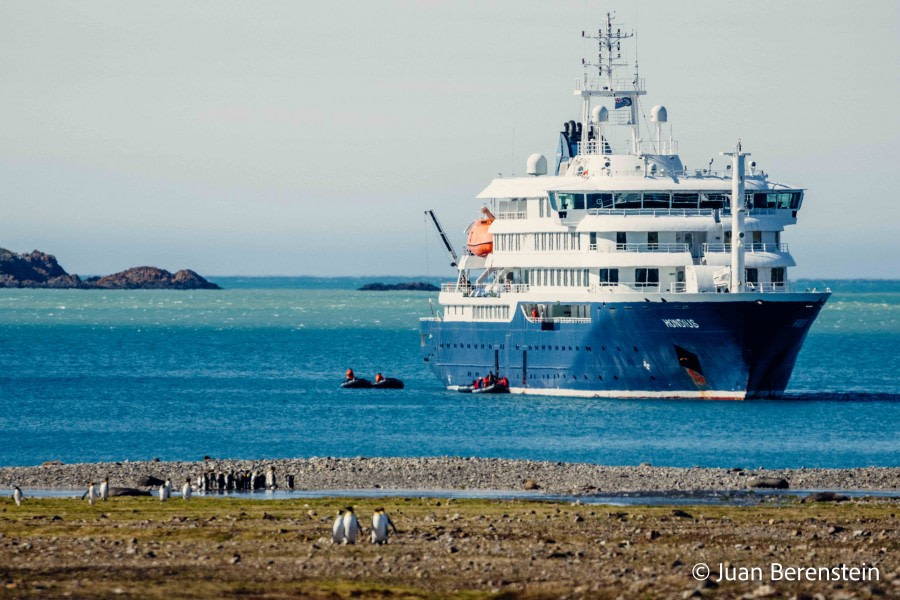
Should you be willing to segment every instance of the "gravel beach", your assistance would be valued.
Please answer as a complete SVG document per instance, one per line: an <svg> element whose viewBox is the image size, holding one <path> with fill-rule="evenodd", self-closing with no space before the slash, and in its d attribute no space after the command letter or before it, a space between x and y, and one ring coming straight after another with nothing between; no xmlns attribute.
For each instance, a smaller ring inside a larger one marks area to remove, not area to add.
<svg viewBox="0 0 900 600"><path fill-rule="evenodd" d="M0 486L83 489L88 481L99 481L108 476L111 486L136 487L140 477L147 475L179 482L189 476L193 481L204 472L263 471L273 465L283 489L286 475L294 475L295 490L378 489L469 490L518 490L529 489L552 494L591 495L603 493L644 492L689 492L747 490L759 478L784 479L790 489L813 489L900 492L900 467L872 467L845 469L768 469L682 468L643 466L606 466L593 464L476 458L439 457L433 458L373 458L357 457L262 460L207 460L195 462L129 462L70 464L49 463L37 466L0 468Z"/></svg>

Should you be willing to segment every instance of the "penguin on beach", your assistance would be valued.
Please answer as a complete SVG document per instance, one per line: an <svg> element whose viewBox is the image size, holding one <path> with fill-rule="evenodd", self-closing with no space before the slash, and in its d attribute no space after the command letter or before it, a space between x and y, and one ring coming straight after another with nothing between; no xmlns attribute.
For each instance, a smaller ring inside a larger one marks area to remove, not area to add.
<svg viewBox="0 0 900 600"><path fill-rule="evenodd" d="M18 486L14 486L13 491L13 499L16 505L17 506L21 506L24 496L21 490Z"/></svg>
<svg viewBox="0 0 900 600"><path fill-rule="evenodd" d="M164 502L169 499L170 495L170 481L167 479L164 484L160 486L158 493L160 501Z"/></svg>
<svg viewBox="0 0 900 600"><path fill-rule="evenodd" d="M397 530L394 524L383 508L376 508L372 518L371 542L374 544L386 544L388 541L389 532L388 528L391 527L396 535Z"/></svg>
<svg viewBox="0 0 900 600"><path fill-rule="evenodd" d="M276 480L275 469L272 465L267 470L265 474L265 487L270 490L274 490L277 486Z"/></svg>
<svg viewBox="0 0 900 600"><path fill-rule="evenodd" d="M352 507L347 507L347 508L343 516L343 538L342 542L346 544L355 544L361 532L361 528Z"/></svg>
<svg viewBox="0 0 900 600"><path fill-rule="evenodd" d="M89 487L87 493L87 498L90 506L92 506L97 502L98 496L94 482L90 482Z"/></svg>
<svg viewBox="0 0 900 600"><path fill-rule="evenodd" d="M338 510L336 519L333 523L332 532L332 543L337 544L342 542L344 538L343 518L344 514L342 510Z"/></svg>
<svg viewBox="0 0 900 600"><path fill-rule="evenodd" d="M183 500L189 500L191 496L191 483L189 477L183 485L181 491Z"/></svg>
<svg viewBox="0 0 900 600"><path fill-rule="evenodd" d="M99 492L100 499L105 501L109 499L109 481L107 476L100 485Z"/></svg>

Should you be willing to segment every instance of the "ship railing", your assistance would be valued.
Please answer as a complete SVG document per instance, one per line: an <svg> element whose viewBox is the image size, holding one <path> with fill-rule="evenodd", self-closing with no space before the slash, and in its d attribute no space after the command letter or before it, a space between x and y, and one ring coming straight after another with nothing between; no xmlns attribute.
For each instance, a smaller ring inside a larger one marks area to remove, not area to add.
<svg viewBox="0 0 900 600"><path fill-rule="evenodd" d="M748 282L745 285L747 292L766 293L790 293L794 291L794 285L790 282L768 282L756 283Z"/></svg>
<svg viewBox="0 0 900 600"><path fill-rule="evenodd" d="M454 283L442 283L440 291L442 292L457 293L461 293L464 295L470 295L474 287L470 285L461 284L453 282Z"/></svg>
<svg viewBox="0 0 900 600"><path fill-rule="evenodd" d="M686 293L686 282L671 282L669 286L669 293Z"/></svg>
<svg viewBox="0 0 900 600"><path fill-rule="evenodd" d="M505 294L516 294L529 292L530 288L530 284L488 284L475 286L455 283L443 283L441 286L441 292L456 293L460 293L465 296L482 297L496 297Z"/></svg>
<svg viewBox="0 0 900 600"><path fill-rule="evenodd" d="M523 211L517 212L508 212L499 212L494 216L498 219L503 220L522 220L527 219L527 212Z"/></svg>
<svg viewBox="0 0 900 600"><path fill-rule="evenodd" d="M622 92L640 90L644 90L646 82L645 78L617 78L610 80L604 77L580 77L575 79L575 89L581 91L620 91Z"/></svg>
<svg viewBox="0 0 900 600"><path fill-rule="evenodd" d="M648 292L658 292L660 289L660 284L657 282L633 282L631 285L637 290Z"/></svg>
<svg viewBox="0 0 900 600"><path fill-rule="evenodd" d="M689 252L689 245L685 243L625 243L623 244L616 244L616 251L635 252L649 252L672 253Z"/></svg>
<svg viewBox="0 0 900 600"><path fill-rule="evenodd" d="M751 243L744 246L745 252L754 253L770 253L783 252L785 253L789 251L787 243ZM733 246L729 243L703 243L703 253L730 253Z"/></svg>
<svg viewBox="0 0 900 600"><path fill-rule="evenodd" d="M588 209L588 215L597 216L669 216L692 217L711 217L714 213L714 209L689 208L660 208L656 209L652 208L634 209L596 208Z"/></svg>

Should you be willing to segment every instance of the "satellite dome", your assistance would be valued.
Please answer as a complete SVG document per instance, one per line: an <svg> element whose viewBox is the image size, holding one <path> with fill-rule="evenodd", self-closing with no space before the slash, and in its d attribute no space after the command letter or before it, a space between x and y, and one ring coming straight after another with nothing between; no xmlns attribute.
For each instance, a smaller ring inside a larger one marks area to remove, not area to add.
<svg viewBox="0 0 900 600"><path fill-rule="evenodd" d="M538 176L547 174L547 161L546 157L536 152L528 157L526 165L526 170L529 175Z"/></svg>
<svg viewBox="0 0 900 600"><path fill-rule="evenodd" d="M594 123L608 122L608 108L601 106L595 106L592 110L592 114L591 121Z"/></svg>
<svg viewBox="0 0 900 600"><path fill-rule="evenodd" d="M662 105L655 105L651 110L651 122L659 123L663 123L667 122L667 109Z"/></svg>

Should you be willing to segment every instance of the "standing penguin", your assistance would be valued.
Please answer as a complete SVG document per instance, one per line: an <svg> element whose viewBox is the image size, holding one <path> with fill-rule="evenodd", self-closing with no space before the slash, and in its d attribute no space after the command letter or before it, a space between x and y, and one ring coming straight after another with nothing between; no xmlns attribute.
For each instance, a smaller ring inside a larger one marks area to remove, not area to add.
<svg viewBox="0 0 900 600"><path fill-rule="evenodd" d="M361 528L352 507L347 507L343 517L343 523L344 535L343 542L347 544L355 544L359 535L361 532Z"/></svg>
<svg viewBox="0 0 900 600"><path fill-rule="evenodd" d="M277 486L276 481L275 468L271 465L267 470L265 476L265 485L267 489L274 490Z"/></svg>
<svg viewBox="0 0 900 600"><path fill-rule="evenodd" d="M389 533L388 527L392 528L396 534L397 529L383 508L376 508L372 518L371 542L374 544L387 544Z"/></svg>
<svg viewBox="0 0 900 600"><path fill-rule="evenodd" d="M161 502L165 502L169 498L168 485L168 480L164 484L160 486L158 492L159 498Z"/></svg>
<svg viewBox="0 0 900 600"><path fill-rule="evenodd" d="M94 482L90 482L87 494L89 505L93 506L97 500L98 496Z"/></svg>
<svg viewBox="0 0 900 600"><path fill-rule="evenodd" d="M333 523L332 532L332 543L335 544L341 543L343 541L344 537L343 516L344 517L343 511L338 510L336 519Z"/></svg>
<svg viewBox="0 0 900 600"><path fill-rule="evenodd" d="M109 499L109 481L107 476L100 485L99 493L100 499L105 501Z"/></svg>
<svg viewBox="0 0 900 600"><path fill-rule="evenodd" d="M14 501L17 506L21 506L23 498L24 498L23 494L21 490L18 486L14 486L13 497L12 495Z"/></svg>
<svg viewBox="0 0 900 600"><path fill-rule="evenodd" d="M191 483L189 477L183 485L181 491L183 500L189 500L191 496Z"/></svg>

